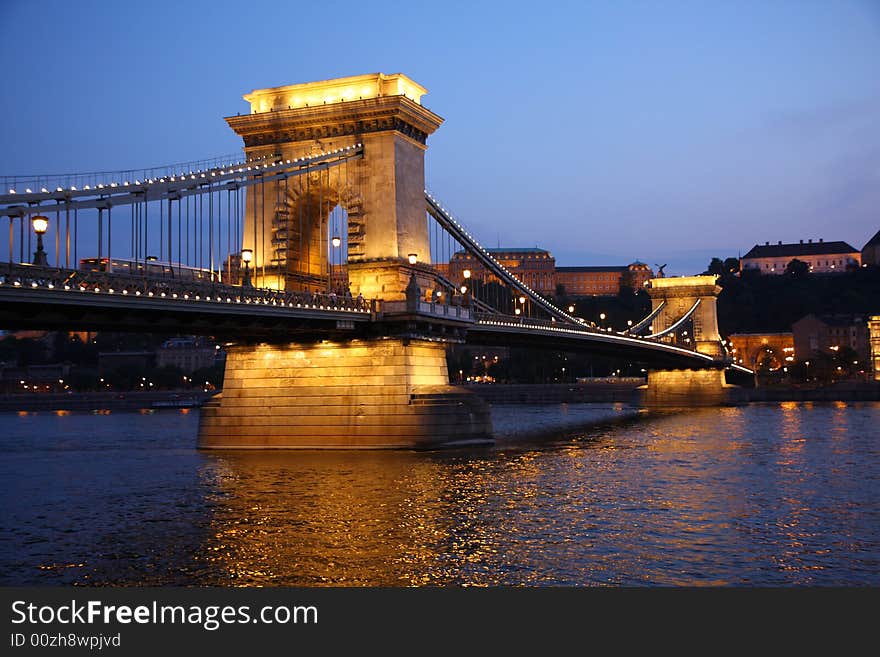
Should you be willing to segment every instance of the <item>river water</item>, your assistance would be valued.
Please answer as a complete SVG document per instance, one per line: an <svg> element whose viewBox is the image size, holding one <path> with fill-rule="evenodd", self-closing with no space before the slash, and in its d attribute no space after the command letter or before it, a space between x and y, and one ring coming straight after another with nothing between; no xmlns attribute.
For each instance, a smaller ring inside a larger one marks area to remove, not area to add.
<svg viewBox="0 0 880 657"><path fill-rule="evenodd" d="M492 415L501 437L495 447L442 452L201 452L194 449L199 411L86 414L54 413L0 414L0 585L180 585L880 585L880 403L784 403L653 414L617 405L495 406Z"/></svg>

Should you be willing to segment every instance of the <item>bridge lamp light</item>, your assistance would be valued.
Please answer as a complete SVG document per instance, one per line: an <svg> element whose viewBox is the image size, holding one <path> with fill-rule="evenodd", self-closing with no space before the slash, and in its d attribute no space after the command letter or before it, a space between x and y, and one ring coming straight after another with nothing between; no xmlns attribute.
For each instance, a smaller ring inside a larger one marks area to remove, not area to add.
<svg viewBox="0 0 880 657"><path fill-rule="evenodd" d="M600 313L599 318L604 321L606 319L606 315L603 311L603 313Z"/></svg>
<svg viewBox="0 0 880 657"><path fill-rule="evenodd" d="M418 261L418 254L416 253L409 253L408 256L408 261L410 265L415 265Z"/></svg>
<svg viewBox="0 0 880 657"><path fill-rule="evenodd" d="M466 285L461 285L460 290L460 291L462 295L466 294L468 289Z"/></svg>
<svg viewBox="0 0 880 657"><path fill-rule="evenodd" d="M464 269L463 272L463 277L466 279L470 279L472 274L471 270L469 269Z"/></svg>
<svg viewBox="0 0 880 657"><path fill-rule="evenodd" d="M49 221L47 216L37 215L32 218L32 226L34 231L37 235L37 249L33 256L32 265L44 266L48 266L47 256L44 250L43 241L43 235L48 231Z"/></svg>
<svg viewBox="0 0 880 657"><path fill-rule="evenodd" d="M335 249L336 248L340 247L341 243L341 238L338 236L333 236L331 240L332 245Z"/></svg>
<svg viewBox="0 0 880 657"><path fill-rule="evenodd" d="M632 326L633 323L632 320L627 320L627 326Z"/></svg>
<svg viewBox="0 0 880 657"><path fill-rule="evenodd" d="M519 308L516 308L514 309L515 315L520 315L521 311Z"/></svg>
<svg viewBox="0 0 880 657"><path fill-rule="evenodd" d="M569 305L568 307L568 311L569 313L573 313L575 310L575 306L573 305Z"/></svg>
<svg viewBox="0 0 880 657"><path fill-rule="evenodd" d="M253 259L253 249L242 249L241 254L241 260L245 266L243 275L242 286L245 287L252 287L250 276L249 264Z"/></svg>
<svg viewBox="0 0 880 657"><path fill-rule="evenodd" d="M519 299L520 304L524 305L526 301L526 297L524 296L520 296Z"/></svg>

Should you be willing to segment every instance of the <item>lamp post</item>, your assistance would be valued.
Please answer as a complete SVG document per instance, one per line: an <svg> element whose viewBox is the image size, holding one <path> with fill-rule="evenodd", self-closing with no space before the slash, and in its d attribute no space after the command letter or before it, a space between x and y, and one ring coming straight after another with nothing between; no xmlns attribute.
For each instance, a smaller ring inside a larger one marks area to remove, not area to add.
<svg viewBox="0 0 880 657"><path fill-rule="evenodd" d="M334 249L335 250L331 253L330 272L331 290L332 292L333 283L334 263L336 256L337 251L341 244L341 238L335 234L331 239L331 243Z"/></svg>
<svg viewBox="0 0 880 657"><path fill-rule="evenodd" d="M37 248L33 256L32 264L39 266L48 266L47 256L44 250L43 243L43 235L47 232L49 221L47 217L41 215L32 216L32 226L37 236Z"/></svg>
<svg viewBox="0 0 880 657"><path fill-rule="evenodd" d="M252 287L249 265L253 258L253 249L242 249L241 254L241 260L244 264L244 270L242 282L242 287Z"/></svg>
<svg viewBox="0 0 880 657"><path fill-rule="evenodd" d="M599 316L600 322L600 328L604 329L604 325L603 325L605 318L606 320L606 315L603 311Z"/></svg>
<svg viewBox="0 0 880 657"><path fill-rule="evenodd" d="M518 300L522 307L522 312L524 316L525 314L525 309L526 297L524 296L520 296Z"/></svg>

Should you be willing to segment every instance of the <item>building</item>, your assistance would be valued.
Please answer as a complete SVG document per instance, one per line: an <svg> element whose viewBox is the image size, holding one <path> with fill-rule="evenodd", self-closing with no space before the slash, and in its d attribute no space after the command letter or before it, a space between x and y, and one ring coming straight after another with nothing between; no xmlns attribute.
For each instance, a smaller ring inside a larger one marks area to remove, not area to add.
<svg viewBox="0 0 880 657"><path fill-rule="evenodd" d="M499 248L487 250L492 256L522 282L541 294L550 295L555 294L556 280L555 258L546 250L535 248ZM487 283L497 280L471 254L464 251L458 251L451 257L446 275L456 284L464 280L464 271L469 270L473 279Z"/></svg>
<svg viewBox="0 0 880 657"><path fill-rule="evenodd" d="M654 277L654 273L647 264L637 261L628 265L612 266L556 267L554 256L545 250L537 248L498 248L486 250L521 281L542 295L555 295L558 286L563 285L567 296L612 296L619 293L622 281L627 277L634 292L642 288L646 281ZM466 269L474 279L487 283L496 280L474 257L463 251L455 252L448 265L439 262L433 265L438 271L455 283L463 282Z"/></svg>
<svg viewBox="0 0 880 657"><path fill-rule="evenodd" d="M119 351L117 352L98 352L98 370L101 375L110 374L117 370L132 369L139 370L154 367L156 356L154 351Z"/></svg>
<svg viewBox="0 0 880 657"><path fill-rule="evenodd" d="M863 266L880 266L880 231L878 231L864 246L861 253L861 262Z"/></svg>
<svg viewBox="0 0 880 657"><path fill-rule="evenodd" d="M880 381L880 315L870 316L868 321L869 337L873 375L874 380Z"/></svg>
<svg viewBox="0 0 880 657"><path fill-rule="evenodd" d="M846 271L848 267L859 267L861 263L861 252L845 242L841 241L824 242L821 238L816 243L811 239L805 243L802 239L798 244L783 244L780 240L775 246L766 241L764 246L756 245L741 259L741 271L759 271L763 274L783 274L787 265L794 259L805 262L813 273L830 273Z"/></svg>
<svg viewBox="0 0 880 657"><path fill-rule="evenodd" d="M842 347L852 348L858 355L860 360L866 362L869 357L868 325L865 317L853 315L824 315L820 316L809 314L794 323L792 329L796 359L803 361L820 352L836 351Z"/></svg>
<svg viewBox="0 0 880 657"><path fill-rule="evenodd" d="M611 296L619 293L624 276L629 274L629 285L635 292L643 287L646 281L654 277L653 272L647 264L637 261L627 265L619 266L556 267L556 284L563 286L567 296Z"/></svg>
<svg viewBox="0 0 880 657"><path fill-rule="evenodd" d="M795 359L795 350L793 333L788 332L780 333L748 333L730 334L729 339L729 352L735 362L751 369L777 369L792 363Z"/></svg>
<svg viewBox="0 0 880 657"><path fill-rule="evenodd" d="M190 374L199 369L213 366L218 354L216 346L205 340L194 338L174 338L166 341L156 352L156 366L161 367L169 366L179 368L184 374Z"/></svg>

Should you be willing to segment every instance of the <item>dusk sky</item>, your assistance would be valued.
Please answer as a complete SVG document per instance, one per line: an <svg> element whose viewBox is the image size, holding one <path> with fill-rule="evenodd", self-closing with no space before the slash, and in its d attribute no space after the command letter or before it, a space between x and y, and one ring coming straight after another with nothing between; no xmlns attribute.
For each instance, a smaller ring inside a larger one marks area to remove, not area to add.
<svg viewBox="0 0 880 657"><path fill-rule="evenodd" d="M127 169L196 160L240 151L241 143L222 118L249 110L241 96L253 89L374 72L405 73L430 90L422 102L446 120L430 139L426 160L427 184L486 245L549 248L561 264L669 263L666 274L699 273L713 256L735 256L757 243L805 239L846 240L858 249L880 228L880 2L874 0L691 2L456 3L380 2L39 2L0 0L0 56L6 93L0 112L0 175Z"/></svg>

